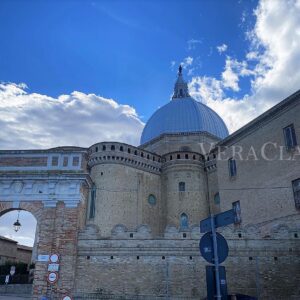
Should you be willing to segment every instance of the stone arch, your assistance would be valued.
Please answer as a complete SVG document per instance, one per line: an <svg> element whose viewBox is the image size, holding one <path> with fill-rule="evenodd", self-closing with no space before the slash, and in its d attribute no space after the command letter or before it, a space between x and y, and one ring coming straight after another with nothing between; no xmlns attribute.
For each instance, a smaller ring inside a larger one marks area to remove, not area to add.
<svg viewBox="0 0 300 300"><path fill-rule="evenodd" d="M0 200L0 217L8 212L16 210L24 210L30 212L36 219L38 224L40 222L42 215L43 207L43 203L40 201L29 202L21 201L18 206L14 206L12 202L1 202Z"/></svg>
<svg viewBox="0 0 300 300"><path fill-rule="evenodd" d="M56 200L54 204L51 200L45 205L41 200L22 201L0 201L0 216L1 216L8 212L19 209L30 212L35 218L37 222L36 231L38 241L35 249L37 258L41 255L50 255L57 252L64 260L75 260L77 246L76 242L78 235L78 230L80 225L78 213L80 209L76 206L66 206L65 202ZM35 269L32 290L33 299L37 299L37 295L45 295L49 296L49 284L45 279L48 273L46 268L44 268L45 262L38 259L35 262L36 267ZM70 292L72 288L73 280L75 277L75 267L73 264L67 268L61 267L59 271L62 287L55 293L60 297L66 292ZM64 282L64 278L72 278L69 280Z"/></svg>
<svg viewBox="0 0 300 300"><path fill-rule="evenodd" d="M271 228L270 234L271 232L271 237L276 238L288 238L289 236L290 228L289 226L285 224L280 223L275 225Z"/></svg>
<svg viewBox="0 0 300 300"><path fill-rule="evenodd" d="M121 224L116 224L118 225L115 225L111 232L113 236L114 235L122 234L128 231L127 227L125 225Z"/></svg>

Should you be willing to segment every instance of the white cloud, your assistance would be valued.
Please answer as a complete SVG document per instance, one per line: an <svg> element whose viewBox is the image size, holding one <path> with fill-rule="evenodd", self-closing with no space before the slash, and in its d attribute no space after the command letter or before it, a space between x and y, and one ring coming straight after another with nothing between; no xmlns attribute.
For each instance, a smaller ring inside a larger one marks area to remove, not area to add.
<svg viewBox="0 0 300 300"><path fill-rule="evenodd" d="M228 56L227 57L225 62L225 66L224 70L222 74L222 82L224 87L232 89L234 91L239 91L240 89L239 85L238 85L240 76L241 77L243 77L252 75L256 75L256 73L254 70L250 70L248 67L247 61L243 61L239 62L239 61Z"/></svg>
<svg viewBox="0 0 300 300"><path fill-rule="evenodd" d="M222 44L222 45L216 47L219 53L220 54L226 51L228 47L226 44Z"/></svg>
<svg viewBox="0 0 300 300"><path fill-rule="evenodd" d="M1 116L0 123L1 130L0 135L0 145L1 149L14 149L45 148L68 145L80 146L87 147L97 142L107 140L113 140L125 142L135 145L139 143L139 139L143 126L141 121L134 108L130 106L118 104L116 101L93 94L86 94L75 91L68 95L61 95L55 98L35 93L27 93L25 84L3 83L0 86L0 112Z"/></svg>
<svg viewBox="0 0 300 300"><path fill-rule="evenodd" d="M195 39L191 39L187 41L188 46L188 50L192 50L195 49L198 44L202 43L202 41L200 40Z"/></svg>
<svg viewBox="0 0 300 300"><path fill-rule="evenodd" d="M249 61L254 60L258 60L259 58L259 53L256 51L251 51L246 54L246 59Z"/></svg>
<svg viewBox="0 0 300 300"><path fill-rule="evenodd" d="M190 83L191 94L196 98L206 103L215 110L223 117L231 132L236 130L263 112L294 92L299 89L300 75L300 0L281 1L279 0L262 0L255 11L256 19L255 26L248 36L251 42L251 44L246 55L245 60L238 61L226 56L224 71L220 75L221 79L210 77L194 77ZM249 94L243 96L239 99L226 97L226 89L230 89L234 91L240 91L239 78L244 76L250 76L251 90ZM255 64L250 69L248 65L248 61Z"/></svg>
<svg viewBox="0 0 300 300"><path fill-rule="evenodd" d="M190 66L192 65L194 59L192 58L194 57L189 56L185 58L184 59L181 63L182 67L185 69Z"/></svg>
<svg viewBox="0 0 300 300"><path fill-rule="evenodd" d="M171 61L171 70L174 70L175 64L176 66L176 61L172 60L174 61Z"/></svg>
<svg viewBox="0 0 300 300"><path fill-rule="evenodd" d="M239 91L240 89L238 85L239 78L238 74L234 72L231 66L230 61L231 60L226 60L226 63L224 72L222 74L223 84L225 88L229 88L235 91Z"/></svg>

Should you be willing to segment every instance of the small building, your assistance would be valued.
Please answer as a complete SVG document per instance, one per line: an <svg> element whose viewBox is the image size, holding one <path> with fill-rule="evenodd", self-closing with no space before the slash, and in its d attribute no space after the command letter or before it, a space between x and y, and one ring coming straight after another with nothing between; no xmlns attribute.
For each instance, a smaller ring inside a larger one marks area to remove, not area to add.
<svg viewBox="0 0 300 300"><path fill-rule="evenodd" d="M3 236L0 236L0 265L4 265L7 262L21 262L30 265L31 261L32 253L32 247L30 247L23 245L19 245L17 241L7 238Z"/></svg>

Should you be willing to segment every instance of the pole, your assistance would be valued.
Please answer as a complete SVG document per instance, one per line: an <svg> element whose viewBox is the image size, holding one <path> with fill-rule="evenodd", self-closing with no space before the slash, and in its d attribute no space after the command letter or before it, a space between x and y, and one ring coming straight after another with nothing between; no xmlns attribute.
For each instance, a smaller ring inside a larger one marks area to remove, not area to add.
<svg viewBox="0 0 300 300"><path fill-rule="evenodd" d="M259 265L258 258L259 260L258 255L255 260L256 260L256 285L257 295L257 299L260 299L260 291L259 276Z"/></svg>
<svg viewBox="0 0 300 300"><path fill-rule="evenodd" d="M215 215L211 214L211 224L213 240L214 256L215 273L216 283L216 289L217 293L216 298L219 300L222 298L220 290L220 285L219 266L219 262L217 244L216 231L215 227L214 216Z"/></svg>

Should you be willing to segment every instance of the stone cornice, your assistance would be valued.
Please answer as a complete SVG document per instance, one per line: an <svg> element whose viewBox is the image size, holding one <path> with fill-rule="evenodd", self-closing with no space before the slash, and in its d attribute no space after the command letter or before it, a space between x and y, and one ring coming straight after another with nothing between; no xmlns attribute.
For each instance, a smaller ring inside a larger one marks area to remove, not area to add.
<svg viewBox="0 0 300 300"><path fill-rule="evenodd" d="M33 202L41 200L45 207L55 207L58 201L63 201L67 207L76 207L80 201L84 201L84 197L81 188L84 186L89 187L91 184L91 180L89 174L71 174L74 176L66 175L54 175L50 176L45 174L43 176L34 173L21 176L17 176L12 174L4 176L0 176L0 201L17 203L16 204L22 201Z"/></svg>
<svg viewBox="0 0 300 300"><path fill-rule="evenodd" d="M151 152L142 150L138 148L127 144L115 142L104 142L96 144L89 148L89 155L88 166L91 168L96 165L103 164L116 164L125 165L137 169L152 173L159 174L161 173L161 156L158 155Z"/></svg>
<svg viewBox="0 0 300 300"><path fill-rule="evenodd" d="M212 134L208 132L204 131L194 131L196 132L191 132L173 133L164 133L146 143L143 144L139 146L139 148L144 149L144 148L157 142L167 136L173 137L180 136L190 136L201 135L215 139L217 140L215 141L220 141L220 138L219 138Z"/></svg>
<svg viewBox="0 0 300 300"><path fill-rule="evenodd" d="M0 155L10 155L19 154L24 155L40 154L59 153L85 153L87 152L87 148L69 146L66 146L62 147L58 147L46 149L42 149L18 150L0 150Z"/></svg>

